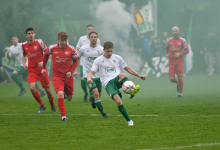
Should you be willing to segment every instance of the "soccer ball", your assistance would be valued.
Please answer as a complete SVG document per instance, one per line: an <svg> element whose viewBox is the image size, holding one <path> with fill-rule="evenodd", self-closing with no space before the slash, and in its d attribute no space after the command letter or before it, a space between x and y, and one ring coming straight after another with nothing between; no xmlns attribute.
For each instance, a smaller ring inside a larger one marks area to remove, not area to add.
<svg viewBox="0 0 220 150"><path fill-rule="evenodd" d="M135 88L135 84L131 81L127 81L123 83L122 87L123 91L127 94L130 94L134 92Z"/></svg>

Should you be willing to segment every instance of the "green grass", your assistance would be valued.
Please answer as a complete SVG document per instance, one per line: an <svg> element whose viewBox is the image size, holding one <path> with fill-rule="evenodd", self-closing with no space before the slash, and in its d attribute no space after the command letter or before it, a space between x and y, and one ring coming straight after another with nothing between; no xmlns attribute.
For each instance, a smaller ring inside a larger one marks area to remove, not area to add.
<svg viewBox="0 0 220 150"><path fill-rule="evenodd" d="M141 90L133 99L129 99L126 94L123 94L123 102L134 123L134 127L128 127L127 122L121 115L115 102L110 99L104 90L102 93L102 101L105 112L109 114L109 118L102 118L97 108L93 109L89 103L83 103L83 93L80 86L80 81L76 80L74 84L75 86L73 99L71 102L65 101L66 112L67 116L67 122L61 122L60 112L52 113L48 100L46 96L42 99L47 108L42 114L37 114L39 108L39 104L34 99L29 89L23 96L18 98L19 88L13 83L0 84L0 150L15 150L20 149L24 150L53 149L94 150L123 150L146 149L158 150L163 149L180 149L189 150L193 149L204 150L220 150L220 78L216 75L211 76L199 75L184 76L184 90L182 99L177 99L176 85L170 82L167 76L159 78L149 77L145 81L135 78L129 78L136 84L140 84ZM24 86L28 89L28 83L24 82ZM56 95L55 97L55 104L58 110Z"/></svg>

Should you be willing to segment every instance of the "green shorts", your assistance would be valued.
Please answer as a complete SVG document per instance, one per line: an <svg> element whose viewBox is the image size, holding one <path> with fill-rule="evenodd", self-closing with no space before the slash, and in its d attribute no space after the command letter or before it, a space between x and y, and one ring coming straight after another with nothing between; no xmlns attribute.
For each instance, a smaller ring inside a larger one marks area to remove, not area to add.
<svg viewBox="0 0 220 150"><path fill-rule="evenodd" d="M81 64L79 68L80 70L80 77L83 77L83 66Z"/></svg>
<svg viewBox="0 0 220 150"><path fill-rule="evenodd" d="M23 75L26 79L28 76L28 71L23 68L23 66L20 66L15 69L19 74L19 75Z"/></svg>
<svg viewBox="0 0 220 150"><path fill-rule="evenodd" d="M114 100L113 97L113 95L117 94L121 97L119 98L122 98L122 95L119 89L122 87L122 84L118 82L119 76L117 76L117 77L109 81L106 86L105 89L108 95Z"/></svg>
<svg viewBox="0 0 220 150"><path fill-rule="evenodd" d="M84 80L85 80L90 92L95 88L97 88L100 93L102 90L102 85L100 79L101 78L92 78L93 82L92 84L88 84L87 79L88 78L84 78Z"/></svg>

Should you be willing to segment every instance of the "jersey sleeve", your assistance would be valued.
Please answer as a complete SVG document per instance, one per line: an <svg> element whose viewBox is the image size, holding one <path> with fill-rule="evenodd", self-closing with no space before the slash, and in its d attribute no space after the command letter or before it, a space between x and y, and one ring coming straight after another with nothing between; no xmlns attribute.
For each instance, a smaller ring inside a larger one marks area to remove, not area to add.
<svg viewBox="0 0 220 150"><path fill-rule="evenodd" d="M70 46L72 50L72 57L73 59L77 58L77 54L75 48L72 46Z"/></svg>
<svg viewBox="0 0 220 150"><path fill-rule="evenodd" d="M183 45L182 45L185 50L188 46L187 43L185 39L183 39Z"/></svg>
<svg viewBox="0 0 220 150"><path fill-rule="evenodd" d="M99 66L99 59L95 59L92 66L91 71L97 72L99 68L98 64Z"/></svg>
<svg viewBox="0 0 220 150"><path fill-rule="evenodd" d="M26 54L26 51L25 53L23 42L21 48L22 46L22 50L23 54Z"/></svg>
<svg viewBox="0 0 220 150"><path fill-rule="evenodd" d="M98 46L99 45L101 45L101 43L99 39L97 41Z"/></svg>
<svg viewBox="0 0 220 150"><path fill-rule="evenodd" d="M123 70L127 65L121 56L118 56L120 68L121 67Z"/></svg>
<svg viewBox="0 0 220 150"><path fill-rule="evenodd" d="M81 47L78 52L78 56L79 58L83 55L83 51L82 47Z"/></svg>
<svg viewBox="0 0 220 150"><path fill-rule="evenodd" d="M13 56L12 47L12 45L9 49L10 51L9 56L12 57Z"/></svg>
<svg viewBox="0 0 220 150"><path fill-rule="evenodd" d="M169 50L169 40L167 38L166 43L165 54L168 54Z"/></svg>
<svg viewBox="0 0 220 150"><path fill-rule="evenodd" d="M42 51L43 51L44 53L47 48L45 44L42 40L38 40L39 43Z"/></svg>
<svg viewBox="0 0 220 150"><path fill-rule="evenodd" d="M81 36L80 39L79 39L77 44L76 47L77 48L81 48L82 47L81 40Z"/></svg>

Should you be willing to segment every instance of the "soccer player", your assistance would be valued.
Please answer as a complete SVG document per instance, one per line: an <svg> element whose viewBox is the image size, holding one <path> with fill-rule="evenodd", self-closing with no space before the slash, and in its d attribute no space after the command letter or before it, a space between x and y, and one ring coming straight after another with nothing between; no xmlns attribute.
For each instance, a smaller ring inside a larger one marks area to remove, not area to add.
<svg viewBox="0 0 220 150"><path fill-rule="evenodd" d="M84 45L90 44L89 35L90 32L94 31L94 27L93 26L89 24L89 25L86 26L86 31L87 35L81 36L76 46L76 50L78 54L79 49ZM85 95L84 96L84 102L87 102L88 93L87 90L86 81L84 80L83 73L83 64L84 58L83 55L80 59L80 69L79 67L80 71L81 83L81 87L83 90ZM93 97L92 92L90 92L90 100L89 100L91 103L94 98L94 95ZM99 45L101 45L100 42L99 38L97 41L98 46Z"/></svg>
<svg viewBox="0 0 220 150"><path fill-rule="evenodd" d="M45 90L48 96L49 101L53 112L57 112L57 111L54 104L54 98L51 90L50 89L50 84L48 75L47 72L45 76L44 77L41 73L42 68L43 64L43 53L46 49L47 48L43 41L35 39L35 33L33 28L31 27L30 27L26 29L26 36L28 40L26 42L22 43L23 53L23 59L22 57L23 64L23 68L28 71L28 80L30 88L31 91L33 96L37 101L40 105L40 109L38 112L38 113L42 113L46 108L40 97L39 93L36 89L36 83L38 79L41 82L42 86ZM28 70L27 68L26 62L28 56Z"/></svg>
<svg viewBox="0 0 220 150"><path fill-rule="evenodd" d="M101 93L102 87L100 79L99 73L94 74L93 79L92 77L93 82L92 84L88 84L87 81L87 77L90 70L94 61L97 57L102 55L104 54L103 47L97 44L98 34L95 32L93 31L89 33L89 36L90 44L82 46L79 50L78 53L78 59L80 60L81 57L84 57L83 68L83 72L84 82L85 80L87 84L90 91L91 93L91 90L94 96L94 99L92 99L92 103L91 104L94 109L96 108L96 105L104 118L109 116L104 112L101 101L100 96L101 98ZM79 72L75 72L76 76L77 76L78 73ZM75 70L77 71L77 69Z"/></svg>
<svg viewBox="0 0 220 150"><path fill-rule="evenodd" d="M185 39L179 36L179 28L176 26L175 25L172 29L172 31L173 37L168 38L166 42L165 56L168 60L169 58L169 78L171 82L176 83L177 83L177 90L179 93L178 98L182 98L183 84L182 76L183 76L184 57L183 56L190 52L189 51L189 50ZM175 74L177 74L178 80L175 78ZM184 47L185 51L181 52Z"/></svg>
<svg viewBox="0 0 220 150"><path fill-rule="evenodd" d="M19 40L17 35L15 34L13 34L12 37L12 41L13 45L7 50L7 55L8 59L11 59L13 56L16 59L20 66L15 69L11 75L11 77L20 88L21 90L18 96L22 96L26 91L26 90L23 85L18 75L23 75L26 79L28 76L28 71L23 68L23 64L22 59L23 56L22 43L18 43ZM41 88L37 83L35 86L35 87L40 93L40 97L44 97L42 96L46 95L46 92L43 90ZM28 60L26 63L26 66L28 66Z"/></svg>
<svg viewBox="0 0 220 150"><path fill-rule="evenodd" d="M118 110L121 112L124 117L128 122L128 126L133 126L133 122L129 116L123 104L122 99L121 101L122 96L121 92L119 90L124 82L128 81L128 79L124 73L120 73L120 68L124 69L129 73L138 77L143 80L147 79L145 75L141 75L131 68L126 64L121 56L114 54L113 53L113 49L114 47L112 42L105 42L104 45L104 54L95 59L90 72L88 75L87 80L88 83L91 84L94 82L92 78L93 75L98 71L99 71L102 84L106 91L109 96L116 102L118 106ZM139 91L140 87L138 84L135 88L135 90L132 94L128 94L130 98L133 98L135 94Z"/></svg>
<svg viewBox="0 0 220 150"><path fill-rule="evenodd" d="M73 82L74 82L72 74L76 67L78 62L77 55L75 50L73 46L69 45L67 45L68 35L65 31L60 31L58 34L58 44L52 45L46 50L43 61L43 68L41 72L44 76L46 73L46 64L50 55L52 55L53 69L52 67L53 72L52 74L53 78L52 80L55 91L57 95L58 103L58 105L62 119L62 121L67 121L65 109L64 100L64 93L67 100L71 101L73 93L74 88L73 87ZM71 63L73 59L73 63L71 65Z"/></svg>

